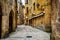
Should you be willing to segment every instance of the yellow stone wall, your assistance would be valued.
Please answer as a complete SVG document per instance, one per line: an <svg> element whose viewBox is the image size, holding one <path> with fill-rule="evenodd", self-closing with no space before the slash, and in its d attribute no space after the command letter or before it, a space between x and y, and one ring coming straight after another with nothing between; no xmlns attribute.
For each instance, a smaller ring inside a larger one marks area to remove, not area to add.
<svg viewBox="0 0 60 40"><path fill-rule="evenodd" d="M45 13L44 16L41 16L33 19L31 18L32 20L32 26L38 26L42 23L45 27L43 27L48 29L49 28L50 28L51 24L51 0L43 1L45 0L34 0L31 2L33 3L29 6L34 7L32 6L31 5L33 5L34 1L36 3L35 6L35 10L32 9L34 8L30 9L33 10L31 12L33 13L30 13L31 15L34 14L37 16L38 15L42 12ZM37 4L39 4L39 8L37 8ZM30 17L34 17L35 16L32 16ZM28 14L27 13L27 15L28 15ZM48 27L48 26L49 26L49 27Z"/></svg>
<svg viewBox="0 0 60 40"><path fill-rule="evenodd" d="M25 4L25 13L24 11L25 18L27 15L27 19L26 17L25 20L26 24L31 25L35 27L42 25L43 27L41 28L44 28L48 30L49 28L50 30L51 24L51 0L28 0L28 4ZM43 16L39 16L39 18L37 15L41 14L43 11L44 15ZM27 10L26 9L28 6L28 13L26 13ZM35 2L35 11L34 9L34 5L33 5ZM35 15L36 16L38 17L36 18L34 18ZM37 7L37 5L38 5L38 6ZM32 21L31 22L31 20L32 20Z"/></svg>

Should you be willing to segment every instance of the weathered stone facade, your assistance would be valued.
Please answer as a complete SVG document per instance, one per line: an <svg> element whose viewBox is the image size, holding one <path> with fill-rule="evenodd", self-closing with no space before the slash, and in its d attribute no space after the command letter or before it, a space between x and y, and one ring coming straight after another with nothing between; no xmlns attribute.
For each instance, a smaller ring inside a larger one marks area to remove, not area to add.
<svg viewBox="0 0 60 40"><path fill-rule="evenodd" d="M52 12L51 16L52 14L51 18L52 30L52 40L60 40L60 0L52 0Z"/></svg>
<svg viewBox="0 0 60 40"><path fill-rule="evenodd" d="M27 3L26 1L25 6L22 6L19 1L17 4L17 0L1 0L0 3L0 38L6 37L8 35L9 37L9 33L10 33L14 31L15 31L15 30L17 26L18 23L18 25L22 24L26 24L32 26L36 28L41 29L45 31L51 31L52 30L52 34L51 32L52 38L50 39L55 40L60 40L60 1L58 0L44 0L46 1L42 0L27 0ZM53 29L51 29L51 28L52 28Z"/></svg>
<svg viewBox="0 0 60 40"><path fill-rule="evenodd" d="M21 6L23 6L21 2L19 1L17 1L17 12L18 10L17 17L17 25L25 24L24 23L24 16L23 7Z"/></svg>
<svg viewBox="0 0 60 40"><path fill-rule="evenodd" d="M1 25L0 28L1 26L1 31L0 34L1 32L1 37L0 38L2 38L6 36L10 33L14 31L16 28L17 27L16 22L17 22L16 19L17 18L16 15L17 11L16 13L16 0L1 0L0 5L2 10L0 12L1 15L2 14L2 20L1 18L2 21L0 25ZM1 13L1 12L2 12L2 13Z"/></svg>
<svg viewBox="0 0 60 40"><path fill-rule="evenodd" d="M25 0L27 1L25 5L25 11L24 16L25 14L25 18L26 22L25 20L26 24L31 25L35 27L37 27L37 25L39 29L40 25L43 25L43 29L45 29L45 31L50 31L51 27L51 0L45 0L47 1L41 0ZM45 14L42 16L37 16L41 14ZM31 18L31 22L30 20ZM36 17L35 18L35 16L36 16Z"/></svg>

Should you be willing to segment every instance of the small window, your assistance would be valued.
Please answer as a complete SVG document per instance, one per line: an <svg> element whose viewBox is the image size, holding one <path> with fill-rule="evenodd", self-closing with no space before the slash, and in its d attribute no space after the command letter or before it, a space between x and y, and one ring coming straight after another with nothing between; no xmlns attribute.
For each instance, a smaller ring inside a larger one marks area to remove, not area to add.
<svg viewBox="0 0 60 40"><path fill-rule="evenodd" d="M26 0L25 3L28 4L28 0Z"/></svg>
<svg viewBox="0 0 60 40"><path fill-rule="evenodd" d="M27 6L26 11L28 14L28 8Z"/></svg>
<svg viewBox="0 0 60 40"><path fill-rule="evenodd" d="M37 8L39 8L39 6L41 5L37 4Z"/></svg>
<svg viewBox="0 0 60 40"><path fill-rule="evenodd" d="M60 22L60 18L58 18L59 23Z"/></svg>
<svg viewBox="0 0 60 40"><path fill-rule="evenodd" d="M12 6L13 0L8 1L10 2L10 6L11 4Z"/></svg>
<svg viewBox="0 0 60 40"><path fill-rule="evenodd" d="M33 5L35 11L35 2Z"/></svg>
<svg viewBox="0 0 60 40"><path fill-rule="evenodd" d="M20 0L20 4L22 4L22 0Z"/></svg>

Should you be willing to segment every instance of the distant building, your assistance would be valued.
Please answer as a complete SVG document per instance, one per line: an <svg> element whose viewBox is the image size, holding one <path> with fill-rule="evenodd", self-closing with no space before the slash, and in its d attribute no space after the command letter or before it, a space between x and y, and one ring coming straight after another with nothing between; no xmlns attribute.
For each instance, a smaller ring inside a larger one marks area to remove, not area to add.
<svg viewBox="0 0 60 40"><path fill-rule="evenodd" d="M18 0L17 3L17 13L18 11L17 16L17 24L19 25L24 24L24 14L23 9L22 0Z"/></svg>
<svg viewBox="0 0 60 40"><path fill-rule="evenodd" d="M37 27L38 24L39 27L38 28L40 27L40 25L43 25L43 27L42 27L45 31L50 31L50 28L51 28L51 5L50 4L51 4L51 1L49 0L48 1L46 0L45 2L44 0L25 0L25 12L24 12L25 17L24 18L25 18L25 24L31 25L30 24L35 27ZM43 16L38 16L38 15L40 15L41 13L44 13L44 15ZM36 18L33 18L33 17L37 16ZM30 21L30 19L32 20ZM30 23L31 22L31 23Z"/></svg>

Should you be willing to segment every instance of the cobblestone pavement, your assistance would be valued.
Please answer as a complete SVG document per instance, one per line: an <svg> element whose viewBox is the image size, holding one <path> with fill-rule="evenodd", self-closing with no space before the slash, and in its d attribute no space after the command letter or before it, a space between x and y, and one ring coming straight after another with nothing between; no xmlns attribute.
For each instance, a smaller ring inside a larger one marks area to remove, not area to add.
<svg viewBox="0 0 60 40"><path fill-rule="evenodd" d="M5 39L0 39L3 40L50 40L50 34L45 32L41 30L35 29L37 28L33 28L30 26L22 25L18 25L16 32L14 32L11 34L9 35L11 36Z"/></svg>

